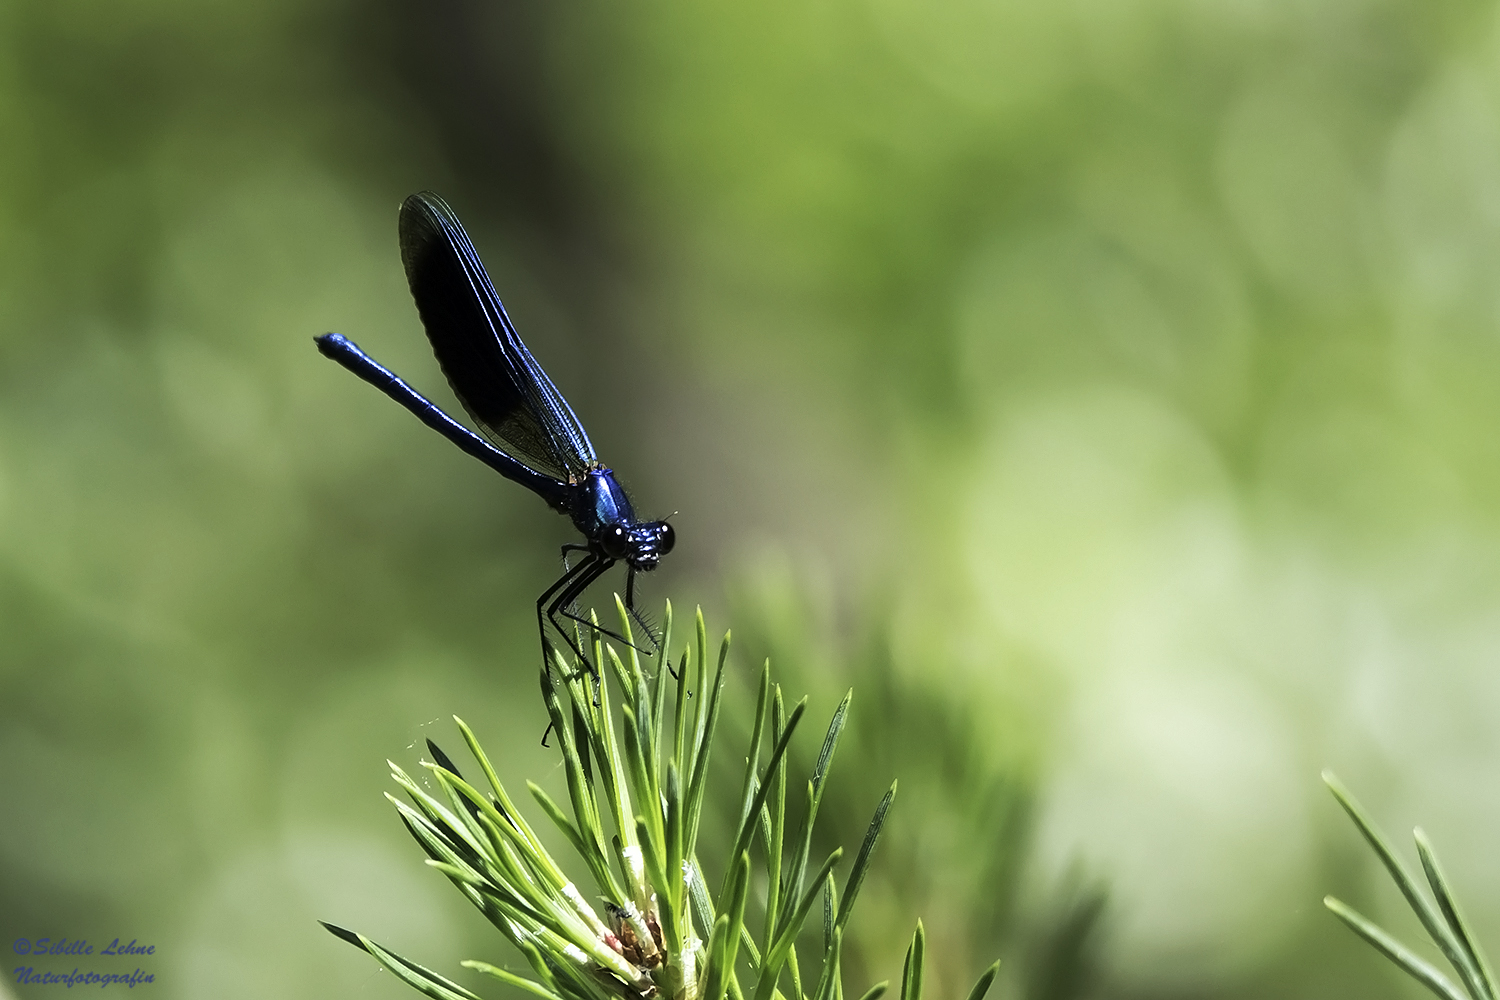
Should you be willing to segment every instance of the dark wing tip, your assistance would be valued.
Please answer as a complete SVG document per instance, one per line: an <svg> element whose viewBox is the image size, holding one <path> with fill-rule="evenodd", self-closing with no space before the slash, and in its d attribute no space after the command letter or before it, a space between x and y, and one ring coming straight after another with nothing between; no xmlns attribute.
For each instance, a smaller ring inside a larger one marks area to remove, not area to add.
<svg viewBox="0 0 1500 1000"><path fill-rule="evenodd" d="M453 211L444 198L436 193L424 190L415 193L407 197L404 201L401 208L402 213L421 210L450 217L454 215Z"/></svg>
<svg viewBox="0 0 1500 1000"><path fill-rule="evenodd" d="M406 199L401 206L398 223L399 245L402 262L409 278L431 247L435 238L442 232L441 218L430 203L419 193Z"/></svg>
<svg viewBox="0 0 1500 1000"><path fill-rule="evenodd" d="M429 191L422 191L411 195L404 200L399 211L398 224L403 246L412 236L427 236L443 230L462 230L462 226L453 210L441 196Z"/></svg>
<svg viewBox="0 0 1500 1000"><path fill-rule="evenodd" d="M424 191L409 196L402 204L398 220L398 239L402 262L415 295L423 282L422 275L428 268L444 267L437 262L471 245L464 227L447 202L434 192Z"/></svg>

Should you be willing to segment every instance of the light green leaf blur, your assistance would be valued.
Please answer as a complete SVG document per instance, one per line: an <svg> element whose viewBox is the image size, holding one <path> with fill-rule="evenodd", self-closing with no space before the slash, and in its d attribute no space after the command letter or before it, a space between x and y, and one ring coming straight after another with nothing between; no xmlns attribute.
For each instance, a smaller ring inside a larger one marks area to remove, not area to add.
<svg viewBox="0 0 1500 1000"><path fill-rule="evenodd" d="M1500 869L1488 838L1500 801L1500 7L1472 0L773 0L448 4L17 0L0 6L0 944L11 989L19 938L153 941L153 997L384 996L407 994L372 962L318 929L319 918L357 927L427 968L506 964L474 915L429 871L381 798L390 758L411 772L434 720L468 718L511 781L561 782L555 752L541 747L534 599L558 572L557 548L575 533L539 501L465 457L320 355L312 337L335 330L458 413L418 326L396 252L395 209L409 192L441 191L464 219L520 331L649 517L672 515L679 541L642 605L701 603L736 632L726 730L746 726L760 663L824 719L852 685L844 784L824 804L831 842L853 844L892 777L902 788L844 942L850 982L894 980L916 919L925 925L927 997L961 997L997 953L1005 956L993 997L1406 997L1318 901L1331 892L1405 941L1401 900L1350 840L1317 775L1325 765L1344 776L1383 823L1431 829L1480 941L1500 937Z"/></svg>

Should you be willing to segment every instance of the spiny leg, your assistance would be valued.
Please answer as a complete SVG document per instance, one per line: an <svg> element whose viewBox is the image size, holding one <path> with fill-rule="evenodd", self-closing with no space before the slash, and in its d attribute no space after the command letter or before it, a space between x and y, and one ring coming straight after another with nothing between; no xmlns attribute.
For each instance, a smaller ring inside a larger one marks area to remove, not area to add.
<svg viewBox="0 0 1500 1000"><path fill-rule="evenodd" d="M561 551L565 573L537 599L539 629L545 659L547 647L546 623L550 622L588 672L597 678L601 675L581 649L578 640L563 629L556 617L559 613L591 629L596 629L613 637L615 633L569 613L565 609L601 575L613 565L613 561L594 553L588 546L570 542L562 546ZM575 566L568 566L568 554L571 550L585 552L585 557ZM555 727L550 720L541 740L543 746L547 746L547 738Z"/></svg>
<svg viewBox="0 0 1500 1000"><path fill-rule="evenodd" d="M577 543L567 543L561 546L561 557L564 570L567 571L571 568L569 564L569 552L578 551L587 553L590 551L589 546Z"/></svg>
<svg viewBox="0 0 1500 1000"><path fill-rule="evenodd" d="M587 627L612 635L609 631L570 613L566 610L594 581L614 564L614 560L591 553L558 583L568 582L546 607L545 617L595 677L599 676L597 668L583 652L577 640L566 633L558 619L560 614ZM554 585L538 602L539 614L544 600L558 590L558 585Z"/></svg>
<svg viewBox="0 0 1500 1000"><path fill-rule="evenodd" d="M635 606L634 589L637 571L635 567L631 566L628 571L625 604L627 612L641 628L652 647L651 651L636 648L650 657L660 651L660 637L657 633L655 625L647 615Z"/></svg>
<svg viewBox="0 0 1500 1000"><path fill-rule="evenodd" d="M560 592L566 593L571 584L582 575L586 575L595 568L597 557L590 554L575 566L571 567L539 596L536 604L540 639L544 660L544 667L550 666L547 659L548 643L546 629L547 623L550 619L570 648L587 664L587 658L583 656L575 641L566 635L552 618L553 611L549 606L549 601Z"/></svg>
<svg viewBox="0 0 1500 1000"><path fill-rule="evenodd" d="M651 649L644 648L618 632L603 626L572 612L567 607L572 604L571 600L557 608L557 613L564 617L628 646L649 657L655 655L659 646L653 627L633 606L633 586L635 570L631 568L627 580L626 611L642 627L651 645ZM573 595L575 599L582 594L586 586Z"/></svg>
<svg viewBox="0 0 1500 1000"><path fill-rule="evenodd" d="M586 560L593 550L587 544L573 543L564 543L560 549L560 559L564 571L565 577L570 574L574 567L570 563L570 552L584 552ZM545 634L545 627L542 623L542 602L549 596L545 593L538 603L539 626Z"/></svg>

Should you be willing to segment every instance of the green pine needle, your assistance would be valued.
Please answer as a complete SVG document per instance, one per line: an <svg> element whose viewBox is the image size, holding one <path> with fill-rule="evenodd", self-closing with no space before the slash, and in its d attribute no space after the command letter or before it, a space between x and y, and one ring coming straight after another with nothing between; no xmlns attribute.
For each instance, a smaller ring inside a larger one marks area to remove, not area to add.
<svg viewBox="0 0 1500 1000"><path fill-rule="evenodd" d="M903 970L901 994L900 1000L921 1000L923 980L925 949L925 934L922 922L918 920L911 944L907 952Z"/></svg>
<svg viewBox="0 0 1500 1000"><path fill-rule="evenodd" d="M983 973L969 993L967 1000L983 1000L998 974L1001 962L997 960Z"/></svg>
<svg viewBox="0 0 1500 1000"><path fill-rule="evenodd" d="M391 763L391 774L408 799L387 795L433 869L446 876L527 960L529 977L477 959L462 965L543 1000L843 1000L841 951L844 933L895 792L894 783L876 810L840 897L833 873L843 852L837 848L807 880L813 828L853 692L836 708L811 775L790 779L788 749L806 710L805 699L787 712L780 687L762 670L734 834L717 899L707 892L698 837L729 668L729 634L724 635L710 680L708 632L700 609L691 643L671 660L672 608L667 605L658 652L648 671L633 640L631 616L616 598L624 655L596 631L591 648L599 674L551 649L540 687L568 789L565 803L528 781L527 790L591 878L592 889L579 889L527 822L469 726L454 719L487 787L472 785L448 756L429 740L428 786ZM368 953L404 982L434 1000L479 1000L477 995L353 932L325 923L329 932ZM823 950L815 988L805 994L796 944L819 896L823 898ZM921 1000L923 934L920 923L903 973L902 1000ZM788 780L806 789L801 824L789 845L785 840ZM749 916L752 884L768 886L756 939ZM969 999L981 1000L995 972L992 966ZM863 1000L879 1000L886 983L865 992ZM791 978L789 995L777 988L784 971ZM1443 912L1457 911L1443 895Z"/></svg>
<svg viewBox="0 0 1500 1000"><path fill-rule="evenodd" d="M1414 833L1422 866L1435 900L1429 900L1386 838L1355 799L1331 771L1324 770L1322 778L1376 854L1443 955L1458 974L1464 988L1463 992L1436 968L1416 955L1390 934L1333 896L1325 897L1324 905L1349 927L1410 976L1445 1000L1482 1000L1496 1000L1494 980L1485 957L1470 934L1429 841L1419 828Z"/></svg>

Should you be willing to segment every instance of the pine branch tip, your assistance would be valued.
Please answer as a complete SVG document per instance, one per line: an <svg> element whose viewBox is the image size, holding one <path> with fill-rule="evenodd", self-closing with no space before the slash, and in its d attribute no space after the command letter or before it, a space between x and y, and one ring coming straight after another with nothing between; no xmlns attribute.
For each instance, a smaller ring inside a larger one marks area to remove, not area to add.
<svg viewBox="0 0 1500 1000"><path fill-rule="evenodd" d="M358 934L345 928L322 920L317 920L325 929L338 938L368 953L368 950Z"/></svg>

